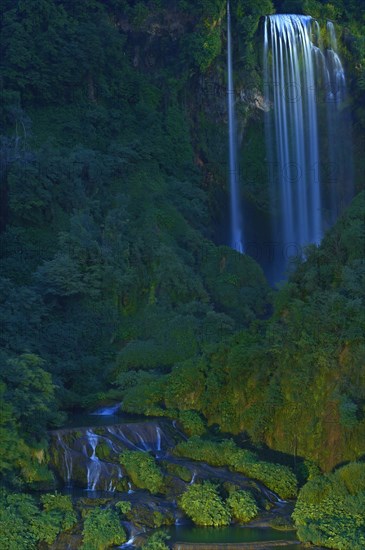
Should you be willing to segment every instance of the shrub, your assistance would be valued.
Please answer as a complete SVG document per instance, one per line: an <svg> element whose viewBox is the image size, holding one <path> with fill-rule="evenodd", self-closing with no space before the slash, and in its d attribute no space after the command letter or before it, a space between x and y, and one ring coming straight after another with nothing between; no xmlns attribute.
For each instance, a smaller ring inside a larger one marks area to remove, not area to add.
<svg viewBox="0 0 365 550"><path fill-rule="evenodd" d="M231 493L226 502L231 512L233 518L242 523L248 522L256 516L258 512L258 508L256 504L255 500L251 494L247 491L242 490L238 490Z"/></svg>
<svg viewBox="0 0 365 550"><path fill-rule="evenodd" d="M36 506L33 498L27 495L14 494L10 495L3 490L0 494L0 547L4 550L32 550L36 548L37 538L34 532L30 528L30 522L39 512Z"/></svg>
<svg viewBox="0 0 365 550"><path fill-rule="evenodd" d="M260 461L254 453L240 448L231 440L225 440L219 443L207 440L203 440L198 437L192 437L188 441L179 443L174 449L174 453L179 456L184 456L195 460L204 461L214 466L226 466L249 477L256 479L266 485L270 490L274 491L282 498L288 498L296 496L297 492L297 481L296 477L289 467Z"/></svg>
<svg viewBox="0 0 365 550"><path fill-rule="evenodd" d="M9 550L23 549L30 549L34 548L37 542L43 541L48 544L52 544L62 530L66 530L72 527L77 521L77 517L73 509L72 503L70 498L66 496L55 494L47 494L40 497L43 504L43 512L37 507L35 501L30 495L13 493L13 494L3 493L0 499L0 548Z"/></svg>
<svg viewBox="0 0 365 550"><path fill-rule="evenodd" d="M164 460L163 465L163 466L170 475L178 477L184 481L186 482L190 482L192 478L192 472L186 467L182 465L178 464L171 463Z"/></svg>
<svg viewBox="0 0 365 550"><path fill-rule="evenodd" d="M153 533L151 537L149 537L148 541L142 546L142 550L169 550L169 548L165 543L164 541L169 538L167 534L163 532L155 532L157 533Z"/></svg>
<svg viewBox="0 0 365 550"><path fill-rule="evenodd" d="M297 479L293 472L286 466L270 463L258 461L254 463L250 462L246 462L244 458L243 459L239 458L232 465L235 470L242 473L248 477L253 478L261 482L271 490L278 494L282 498L290 498L296 496L297 492Z"/></svg>
<svg viewBox="0 0 365 550"><path fill-rule="evenodd" d="M41 501L45 512L57 515L62 530L67 530L74 526L77 521L77 516L73 508L72 501L70 497L66 495L61 495L57 493L53 494L46 494L41 497Z"/></svg>
<svg viewBox="0 0 365 550"><path fill-rule="evenodd" d="M132 481L137 487L148 490L152 493L158 493L162 488L164 479L161 471L156 464L154 458L149 454L139 451L125 451L120 456L120 462L126 470L128 475Z"/></svg>
<svg viewBox="0 0 365 550"><path fill-rule="evenodd" d="M240 450L232 440L225 440L221 442L216 442L205 440L195 436L190 438L188 441L181 442L175 447L174 452L177 456L181 456L188 457L194 460L203 461L208 463L213 466L221 466L230 465L232 461L240 452L249 460L253 459L254 455L248 451Z"/></svg>
<svg viewBox="0 0 365 550"><path fill-rule="evenodd" d="M358 463L354 462L346 465L341 468L335 473L336 477L342 481L346 487L347 491L352 495L355 495L361 491L365 491L365 463Z"/></svg>
<svg viewBox="0 0 365 550"><path fill-rule="evenodd" d="M206 429L205 425L202 419L198 413L194 411L181 411L179 415L179 420L183 428L184 432L190 436L199 436L205 433Z"/></svg>
<svg viewBox="0 0 365 550"><path fill-rule="evenodd" d="M122 501L124 500L117 502L115 506L119 511L122 515L124 515L129 514L127 513L131 511L131 503L128 501Z"/></svg>
<svg viewBox="0 0 365 550"><path fill-rule="evenodd" d="M109 509L93 508L87 515L84 522L83 535L83 543L81 547L84 550L104 550L108 547L114 545L119 545L123 543L127 540L126 534L121 524L117 513Z"/></svg>
<svg viewBox="0 0 365 550"><path fill-rule="evenodd" d="M231 520L230 512L225 506L217 490L217 486L209 482L204 482L202 485L196 484L189 486L187 490L180 499L179 504L181 508L185 513L196 525L205 526L221 526L228 525Z"/></svg>
<svg viewBox="0 0 365 550"><path fill-rule="evenodd" d="M360 550L365 548L365 518L363 512L365 508L364 475L365 464L351 463L334 472L314 479L307 482L300 491L293 515L299 539L303 541L341 550Z"/></svg>

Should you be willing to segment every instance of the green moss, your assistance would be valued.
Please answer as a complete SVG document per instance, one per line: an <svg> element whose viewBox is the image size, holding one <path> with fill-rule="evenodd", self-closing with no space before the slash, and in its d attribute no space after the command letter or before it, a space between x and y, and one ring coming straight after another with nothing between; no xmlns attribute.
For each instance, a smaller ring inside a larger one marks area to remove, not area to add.
<svg viewBox="0 0 365 550"><path fill-rule="evenodd" d="M162 463L163 467L167 472L173 476L179 477L181 479L186 482L190 482L192 478L192 474L190 470L186 467L182 465L178 464L170 463L172 462L163 461Z"/></svg>
<svg viewBox="0 0 365 550"><path fill-rule="evenodd" d="M297 492L297 480L293 472L286 466L260 461L253 452L238 448L232 440L225 440L219 443L194 437L185 442L178 443L173 452L179 456L185 456L197 460L205 461L214 466L228 466L233 470L242 473L247 476L262 482L270 489L278 493L281 498L290 498L295 496Z"/></svg>
<svg viewBox="0 0 365 550"><path fill-rule="evenodd" d="M126 471L129 477L135 486L143 489L147 489L152 493L157 493L162 490L164 478L162 473L152 456L146 453L138 451L124 451L119 458L121 464Z"/></svg>
<svg viewBox="0 0 365 550"><path fill-rule="evenodd" d="M192 436L197 435L195 436L200 436L206 432L206 427L202 418L197 412L193 411L181 411L179 414L179 422L181 423L183 430L187 435Z"/></svg>

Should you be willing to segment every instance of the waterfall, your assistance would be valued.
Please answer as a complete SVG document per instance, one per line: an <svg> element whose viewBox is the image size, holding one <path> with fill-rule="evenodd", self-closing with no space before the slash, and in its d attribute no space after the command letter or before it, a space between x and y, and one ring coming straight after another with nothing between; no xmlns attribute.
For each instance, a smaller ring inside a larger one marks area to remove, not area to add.
<svg viewBox="0 0 365 550"><path fill-rule="evenodd" d="M132 536L127 542L118 547L118 548L123 549L130 548L128 547L133 547L133 542L134 544L135 537Z"/></svg>
<svg viewBox="0 0 365 550"><path fill-rule="evenodd" d="M157 426L156 429L156 434L157 448L157 452L161 452L161 441L162 435L161 430L159 426Z"/></svg>
<svg viewBox="0 0 365 550"><path fill-rule="evenodd" d="M88 442L91 447L92 453L90 460L87 466L87 490L91 491L95 491L100 476L102 465L99 459L96 454L96 449L98 442L98 436L89 428L86 433Z"/></svg>
<svg viewBox="0 0 365 550"><path fill-rule="evenodd" d="M72 476L73 466L71 450L66 444L63 439L61 434L59 432L57 435L57 440L64 452L63 454L65 471L66 475L66 481L67 485L70 485L72 481Z"/></svg>
<svg viewBox="0 0 365 550"><path fill-rule="evenodd" d="M85 488L89 491L99 490L112 492L121 486L119 482L123 475L119 460L120 453L127 449L135 451L150 452L154 453L157 458L166 454L170 448L175 447L175 437L173 437L170 422L159 420L134 423L126 423L100 427L96 429L91 427L85 428L73 428L53 432L53 439L51 447L52 465L64 482L68 485L72 482L75 486ZM98 457L97 452L98 445L102 445Z"/></svg>
<svg viewBox="0 0 365 550"><path fill-rule="evenodd" d="M123 427L118 425L119 426L110 426L107 428L108 432L112 435L117 439L121 441L129 448L131 448L135 450L142 450L128 438L125 435Z"/></svg>
<svg viewBox="0 0 365 550"><path fill-rule="evenodd" d="M195 482L197 475L197 474L194 470L190 483L189 481L189 485L193 485Z"/></svg>
<svg viewBox="0 0 365 550"><path fill-rule="evenodd" d="M338 217L349 203L354 193L353 182L351 119L348 111L345 106L347 101L347 90L345 73L337 49L337 39L333 22L327 22L328 48L326 53L325 82L327 96L327 118L329 167L327 176L330 184L327 190L328 207L327 224L332 226Z"/></svg>
<svg viewBox="0 0 365 550"><path fill-rule="evenodd" d="M338 203L341 198L340 187L347 187L346 181L333 182L347 163L343 153L343 148L347 149L345 156L351 156L348 150L352 146L343 143L344 116L342 107L345 97L345 74L338 54L335 28L331 22L327 23L328 47L325 51L321 41L319 24L309 16L284 14L265 17L264 29L264 68L265 102L269 106L266 123L268 160L276 166L276 177L271 177L270 183L272 230L274 238L282 250L282 258L276 258L277 268L282 276L290 257L304 257L303 248L309 244L319 244L325 231L337 218L340 208ZM327 111L327 123L322 122L323 112ZM327 142L327 151L322 145Z"/></svg>
<svg viewBox="0 0 365 550"><path fill-rule="evenodd" d="M237 152L237 129L235 111L235 104L233 80L232 51L230 5L228 1L227 6L227 57L228 79L227 95L228 113L229 147L229 172L230 194L230 209L231 225L230 246L239 252L243 253L244 247L239 186Z"/></svg>

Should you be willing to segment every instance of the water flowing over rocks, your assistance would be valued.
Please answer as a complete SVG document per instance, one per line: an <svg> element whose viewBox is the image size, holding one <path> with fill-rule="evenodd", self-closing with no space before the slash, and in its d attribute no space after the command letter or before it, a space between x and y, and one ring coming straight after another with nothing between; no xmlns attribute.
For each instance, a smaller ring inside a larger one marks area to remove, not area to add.
<svg viewBox="0 0 365 550"><path fill-rule="evenodd" d="M167 450L175 445L176 439L180 439L168 421L150 421L144 422L123 423L100 427L92 427L65 429L52 432L52 438L50 450L52 466L63 483L67 486L74 485L92 491L113 491L117 489L124 489L122 469L118 461L119 454L125 450L135 450L152 453L156 456L163 456Z"/></svg>

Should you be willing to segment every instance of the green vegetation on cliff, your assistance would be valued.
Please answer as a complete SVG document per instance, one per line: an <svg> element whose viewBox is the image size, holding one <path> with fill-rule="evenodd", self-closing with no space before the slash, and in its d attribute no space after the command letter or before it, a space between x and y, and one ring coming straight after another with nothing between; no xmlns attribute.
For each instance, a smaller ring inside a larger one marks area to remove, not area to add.
<svg viewBox="0 0 365 550"><path fill-rule="evenodd" d="M260 461L252 452L237 447L232 440L228 440L217 443L196 437L180 443L175 447L174 452L177 456L182 456L206 462L214 466L228 466L234 471L242 473L248 477L261 481L267 487L278 494L282 498L293 498L297 492L297 478L287 466Z"/></svg>
<svg viewBox="0 0 365 550"><path fill-rule="evenodd" d="M120 455L120 461L134 485L139 488L146 489L153 493L157 493L162 490L163 480L163 475L152 456L144 452L136 451L126 451Z"/></svg>
<svg viewBox="0 0 365 550"><path fill-rule="evenodd" d="M0 105L0 400L0 476L6 491L1 494L2 549L46 547L77 521L68 497L48 494L39 499L25 493L30 489L54 490L56 480L48 467L47 430L61 425L76 408L90 409L110 401L122 401L125 412L174 417L188 436L199 436L177 446L176 453L251 476L285 497L295 496L298 485L290 465L304 482L294 515L301 539L340 549L364 546L362 464L354 462L318 478L319 468L328 472L345 461L358 461L365 453L364 233L363 152L365 122L365 81L364 8L362 0L231 1L240 125L248 125L248 162L264 162L262 111L248 97L261 98L261 16L288 9L335 21L340 51L346 65L354 125L356 198L318 247L310 247L289 280L276 291L271 290L258 263L222 245L227 212L225 72L226 0L150 0L136 2L127 0L3 0L1 8ZM181 506L215 524L252 516L255 504L238 491L225 502L215 486L190 485ZM125 541L119 514L110 508L91 511L84 520L84 548L100 548ZM151 456L132 452L123 454L121 461L134 485L158 493L165 479ZM208 441L212 431L243 436L258 452L245 451L227 439L220 443ZM256 178L246 196L265 213L268 189ZM281 451L284 465L258 459L266 451ZM199 508L208 492L214 499L215 511Z"/></svg>
<svg viewBox="0 0 365 550"><path fill-rule="evenodd" d="M297 527L300 540L331 548L347 550L361 550L365 545L365 520L364 516L365 500L365 463L349 463L330 474L316 477L308 482L300 491L293 516Z"/></svg>

